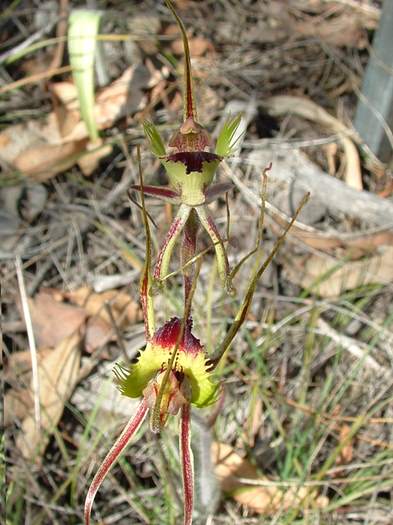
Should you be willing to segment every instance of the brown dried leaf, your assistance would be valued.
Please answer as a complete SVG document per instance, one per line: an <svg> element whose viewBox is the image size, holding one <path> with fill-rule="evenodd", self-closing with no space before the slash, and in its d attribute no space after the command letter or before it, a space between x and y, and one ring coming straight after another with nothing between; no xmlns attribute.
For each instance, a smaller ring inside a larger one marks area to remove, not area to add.
<svg viewBox="0 0 393 525"><path fill-rule="evenodd" d="M99 315L89 318L86 325L86 329L84 341L85 349L88 353L91 353L98 348L102 346L111 340L115 338L115 333L112 326Z"/></svg>
<svg viewBox="0 0 393 525"><path fill-rule="evenodd" d="M199 57L205 54L207 50L212 50L214 49L211 42L205 38L197 36L189 39L189 44L191 57ZM183 55L183 43L182 39L177 39L171 43L171 49L173 53L179 55Z"/></svg>
<svg viewBox="0 0 393 525"><path fill-rule="evenodd" d="M25 459L39 461L44 452L50 438L61 417L65 404L71 395L77 382L80 365L80 333L75 333L59 343L57 347L44 359L38 365L39 387L39 396L41 411L41 427L38 429L33 415L29 414L22 423L21 430L16 440L16 446Z"/></svg>
<svg viewBox="0 0 393 525"><path fill-rule="evenodd" d="M323 258L319 255L301 256L291 256L291 263L285 266L285 271L287 276L291 281L324 297L336 297L346 290L350 290L362 285L373 283L389 284L393 282L393 246L383 248L382 253L356 261L349 261L345 262L331 258Z"/></svg>
<svg viewBox="0 0 393 525"><path fill-rule="evenodd" d="M85 286L70 292L66 292L64 295L68 300L82 307L88 316L94 316L98 315L111 326L111 318L105 307L106 302L109 304L114 318L118 325L131 324L135 323L142 319L140 306L125 292L116 290L111 290L100 293L92 292L90 287Z"/></svg>
<svg viewBox="0 0 393 525"><path fill-rule="evenodd" d="M259 475L255 467L245 459L240 456L232 447L226 444L215 442L212 447L213 461L215 465L215 472L221 484L223 490L228 493L238 502L257 514L272 514L280 510L287 510L296 507L325 508L328 503L328 498L318 495L316 491L304 486L298 486L283 489L272 483L265 477ZM260 482L261 486L251 486L244 482L239 482L239 478L247 479Z"/></svg>
<svg viewBox="0 0 393 525"><path fill-rule="evenodd" d="M78 159L78 164L82 171L85 176L89 176L95 171L98 166L100 161L111 153L112 147L110 144L104 145L102 139L98 139L95 143L90 142L85 146L88 152Z"/></svg>
<svg viewBox="0 0 393 525"><path fill-rule="evenodd" d="M38 181L44 181L65 170L74 164L79 160L81 152L85 150L88 139L88 135L86 127L80 116L75 87L71 82L60 82L51 84L51 90L58 100L54 111L50 113L44 121L30 121L21 125L10 126L0 134L0 142L3 146L0 157L3 162L21 171L21 173ZM145 105L145 96L141 88L148 86L153 87L149 84L150 76L148 71L143 65L137 65L129 68L115 81L99 93L96 98L95 111L97 126L100 130L110 127L120 118L130 113L134 113ZM82 170L89 175L96 166L99 160L111 150L109 145L92 153L88 153L81 161Z"/></svg>
<svg viewBox="0 0 393 525"><path fill-rule="evenodd" d="M32 412L33 404L33 399L30 391L26 389L11 389L7 391L4 397L4 418L3 423L6 428L9 425L14 423L16 419L20 420L26 417L28 413Z"/></svg>
<svg viewBox="0 0 393 525"><path fill-rule="evenodd" d="M4 378L7 382L11 383L26 374L31 374L31 353L29 349L25 351L19 351L11 353L7 359L5 367L5 373ZM39 361L45 358L52 350L51 348L41 348L37 353L37 358Z"/></svg>
<svg viewBox="0 0 393 525"><path fill-rule="evenodd" d="M46 181L58 173L67 169L74 165L81 152L85 149L86 140L81 140L60 145L42 144L26 149L14 159L13 163L16 169L33 180L40 182Z"/></svg>
<svg viewBox="0 0 393 525"><path fill-rule="evenodd" d="M375 228L369 231L357 232L352 234L336 232L331 233L314 228L299 221L295 221L290 231L290 235L299 239L307 245L318 250L329 251L339 248L350 249L353 258L362 256L380 246L393 244L393 233L390 227L380 228L376 230ZM277 224L285 228L289 222L289 217L277 209L270 208L269 213ZM274 224L272 228L276 228Z"/></svg>
<svg viewBox="0 0 393 525"><path fill-rule="evenodd" d="M347 464L351 462L353 458L353 441L351 440L343 447L341 451L339 456L336 461L337 464ZM340 443L346 441L351 431L351 427L347 424L343 424L340 430L339 439Z"/></svg>
<svg viewBox="0 0 393 525"><path fill-rule="evenodd" d="M57 347L60 342L78 330L82 325L86 318L86 313L83 308L72 305L61 303L53 297L59 292L47 290L38 293L34 298L29 300L30 311L32 319L34 331L39 348Z"/></svg>
<svg viewBox="0 0 393 525"><path fill-rule="evenodd" d="M343 9L342 12L333 17L319 16L316 22L315 17L309 17L302 20L291 19L291 28L293 32L304 37L310 37L317 38L329 45L340 47L346 46L355 47L362 49L367 46L368 42L367 35L365 30L363 18L357 13Z"/></svg>

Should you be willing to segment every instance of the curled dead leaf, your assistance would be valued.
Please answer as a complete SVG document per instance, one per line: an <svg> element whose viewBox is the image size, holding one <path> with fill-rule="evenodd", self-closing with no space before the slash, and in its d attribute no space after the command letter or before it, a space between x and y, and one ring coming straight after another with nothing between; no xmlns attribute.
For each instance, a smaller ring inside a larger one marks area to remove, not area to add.
<svg viewBox="0 0 393 525"><path fill-rule="evenodd" d="M353 131L346 126L339 120L330 114L323 108L311 100L304 97L282 95L268 98L264 103L272 115L279 115L294 114L306 119L316 122L324 126L333 132L339 134L340 138L345 154L345 166L344 179L348 185L360 191L363 189L360 161L358 152L351 138L355 135Z"/></svg>
<svg viewBox="0 0 393 525"><path fill-rule="evenodd" d="M252 464L242 457L230 446L224 443L214 442L212 448L213 461L215 465L215 472L224 491L228 493L238 502L257 514L273 514L278 511L296 508L300 510L307 508L323 508L327 506L329 500L324 496L320 496L315 489L300 485L283 488L263 476L259 475L256 469ZM256 486L259 482L261 486Z"/></svg>
<svg viewBox="0 0 393 525"><path fill-rule="evenodd" d="M66 299L79 306L85 311L88 318L85 335L85 350L90 353L102 346L109 341L116 338L116 328L122 328L142 320L142 313L139 304L132 300L129 294L122 291L114 290L110 290L100 293L93 292L90 287L84 286L73 291L64 293ZM115 322L116 327L112 326Z"/></svg>
<svg viewBox="0 0 393 525"><path fill-rule="evenodd" d="M198 57L204 55L209 49L210 51L214 49L212 43L204 37L200 37L196 36L189 39L189 44L191 57ZM181 39L177 39L171 43L171 49L175 54L179 55L183 55L183 43Z"/></svg>
<svg viewBox="0 0 393 525"><path fill-rule="evenodd" d="M86 140L81 140L59 145L47 144L36 145L25 150L16 157L13 162L15 168L25 175L38 182L45 181L49 179L58 173L67 169L74 165L82 151L85 149Z"/></svg>
<svg viewBox="0 0 393 525"><path fill-rule="evenodd" d="M116 290L110 290L100 293L93 292L90 287L84 286L73 291L64 293L64 297L73 303L83 308L88 316L94 316L98 315L103 319L110 324L112 319L104 305L109 304L115 319L119 324L118 326L123 326L126 324L132 324L142 319L141 310L138 303L133 300L130 295L122 291Z"/></svg>
<svg viewBox="0 0 393 525"><path fill-rule="evenodd" d="M67 169L79 161L88 141L88 134L85 125L80 116L75 87L71 82L60 82L51 84L51 91L57 99L54 110L42 121L32 120L20 125L9 126L0 135L0 144L4 145L1 150L0 157L4 164L17 169L23 174L37 181L44 181ZM96 98L95 113L98 130L110 128L118 119L142 109L147 101L142 89L149 85L150 74L146 67L140 64L126 69L122 75L99 93ZM110 146L106 145L92 152L88 152L81 161L81 168L86 175L92 173L101 158L110 152Z"/></svg>
<svg viewBox="0 0 393 525"><path fill-rule="evenodd" d="M379 254L368 257L355 261L348 261L328 258L313 254L308 256L291 256L291 262L284 269L286 276L293 282L323 297L337 297L344 291L349 290L372 283L391 284L393 281L393 246L383 248Z"/></svg>

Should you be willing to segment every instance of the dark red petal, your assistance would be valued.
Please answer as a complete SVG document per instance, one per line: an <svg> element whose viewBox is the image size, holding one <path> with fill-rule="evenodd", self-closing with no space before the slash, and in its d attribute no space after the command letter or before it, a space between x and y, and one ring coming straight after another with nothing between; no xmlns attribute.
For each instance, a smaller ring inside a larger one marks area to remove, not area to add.
<svg viewBox="0 0 393 525"><path fill-rule="evenodd" d="M221 161L223 158L213 153L201 151L184 151L182 152L175 153L165 157L166 161L178 162L182 162L186 167L186 173L188 174L192 172L203 172L203 163L208 162Z"/></svg>
<svg viewBox="0 0 393 525"><path fill-rule="evenodd" d="M152 344L165 348L172 348L177 344L181 328L181 320L177 317L173 317L160 328L155 333L152 339ZM192 325L192 319L189 319L186 324L182 341L179 344L179 350L187 353L196 354L204 350L199 340L191 333Z"/></svg>

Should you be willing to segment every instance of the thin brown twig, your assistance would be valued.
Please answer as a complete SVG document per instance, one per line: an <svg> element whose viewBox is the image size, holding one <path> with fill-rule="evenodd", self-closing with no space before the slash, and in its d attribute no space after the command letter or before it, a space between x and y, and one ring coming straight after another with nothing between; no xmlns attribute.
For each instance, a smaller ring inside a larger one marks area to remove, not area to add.
<svg viewBox="0 0 393 525"><path fill-rule="evenodd" d="M49 69L45 71L23 78L8 84L0 88L0 95L5 93L25 86L31 83L35 83L50 77L61 74L71 72L72 68L68 65L54 69Z"/></svg>
<svg viewBox="0 0 393 525"><path fill-rule="evenodd" d="M68 0L59 0L59 20L57 26L56 33L56 37L59 39L53 56L48 69L50 70L59 68L61 65L63 57L66 39L65 38L67 30L68 22L67 16L68 12Z"/></svg>

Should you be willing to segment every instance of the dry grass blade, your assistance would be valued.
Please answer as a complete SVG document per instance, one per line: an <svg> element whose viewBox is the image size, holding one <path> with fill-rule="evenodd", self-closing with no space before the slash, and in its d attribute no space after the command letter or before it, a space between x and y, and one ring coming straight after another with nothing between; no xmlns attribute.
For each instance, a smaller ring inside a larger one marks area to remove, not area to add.
<svg viewBox="0 0 393 525"><path fill-rule="evenodd" d="M31 358L32 376L32 394L34 401L34 407L35 427L38 432L40 432L41 424L41 418L40 399L39 395L40 389L39 375L38 366L37 351L33 329L33 326L30 313L28 300L23 275L21 259L18 257L16 260L16 272L20 291L23 314L26 326L29 344Z"/></svg>
<svg viewBox="0 0 393 525"><path fill-rule="evenodd" d="M63 413L64 407L75 387L80 366L80 333L76 333L63 340L53 351L40 362L38 367L39 383L39 398L41 409L41 428L36 427L33 416L29 415L23 420L20 432L16 441L16 446L26 460L39 462L47 446L50 436L54 431Z"/></svg>

